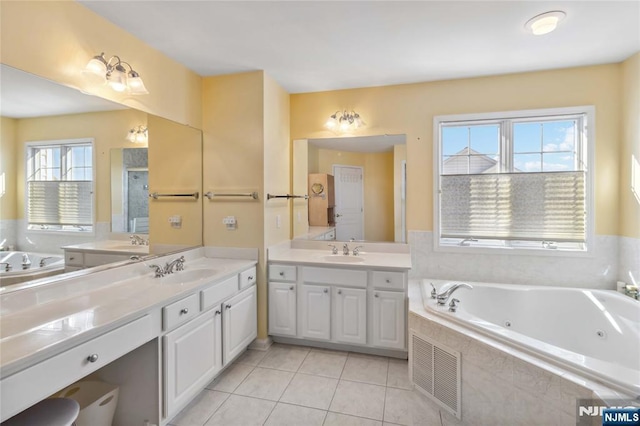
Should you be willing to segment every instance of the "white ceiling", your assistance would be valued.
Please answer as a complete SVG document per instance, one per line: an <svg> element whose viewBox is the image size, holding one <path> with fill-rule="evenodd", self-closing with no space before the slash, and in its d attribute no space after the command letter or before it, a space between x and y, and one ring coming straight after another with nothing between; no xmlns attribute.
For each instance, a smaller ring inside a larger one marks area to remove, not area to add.
<svg viewBox="0 0 640 426"><path fill-rule="evenodd" d="M126 107L109 101L102 98L85 94L73 88L67 87L5 65L0 63L0 116L12 118L25 118L47 116L126 109Z"/></svg>
<svg viewBox="0 0 640 426"><path fill-rule="evenodd" d="M309 144L313 145L319 148L347 152L363 152L376 153L387 152L393 149L394 145L405 143L406 139L405 135L378 135L374 136L342 137L334 138L308 139Z"/></svg>
<svg viewBox="0 0 640 426"><path fill-rule="evenodd" d="M449 79L618 62L640 50L640 0L612 1L350 1L85 1L81 3L202 76L264 70L291 93L296 93ZM525 30L524 23L535 15L552 10L563 10L568 14L555 33L534 37ZM135 58L129 58L135 66Z"/></svg>

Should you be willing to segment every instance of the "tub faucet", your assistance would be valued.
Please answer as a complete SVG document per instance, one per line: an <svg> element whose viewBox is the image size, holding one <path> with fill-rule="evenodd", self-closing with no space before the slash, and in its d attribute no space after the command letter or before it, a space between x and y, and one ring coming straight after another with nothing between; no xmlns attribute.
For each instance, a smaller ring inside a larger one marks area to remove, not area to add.
<svg viewBox="0 0 640 426"><path fill-rule="evenodd" d="M52 256L49 256L41 258L39 263L39 267L41 267L41 268L45 266L47 260L55 258Z"/></svg>
<svg viewBox="0 0 640 426"><path fill-rule="evenodd" d="M174 267L176 271L182 271L184 268L184 264L185 260L184 256L181 256L166 264L164 270L164 274L170 274L174 272Z"/></svg>
<svg viewBox="0 0 640 426"><path fill-rule="evenodd" d="M28 255L29 254L24 253L22 256L22 269L25 270L30 268L31 266L31 261Z"/></svg>
<svg viewBox="0 0 640 426"><path fill-rule="evenodd" d="M134 234L135 235L130 235L129 239L130 238L132 245L148 245L148 241L147 241L138 235Z"/></svg>
<svg viewBox="0 0 640 426"><path fill-rule="evenodd" d="M12 270L12 265L10 263L6 262L1 262L0 265L4 265L4 269L7 273L8 272Z"/></svg>
<svg viewBox="0 0 640 426"><path fill-rule="evenodd" d="M452 295L457 289L461 288L473 289L473 287L466 283L454 283L448 288L437 295L437 305L444 306Z"/></svg>

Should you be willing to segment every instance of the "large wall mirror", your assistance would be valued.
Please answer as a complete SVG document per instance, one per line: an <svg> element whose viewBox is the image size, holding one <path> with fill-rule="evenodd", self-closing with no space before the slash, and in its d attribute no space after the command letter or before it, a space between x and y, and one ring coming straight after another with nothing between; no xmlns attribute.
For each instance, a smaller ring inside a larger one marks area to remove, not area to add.
<svg viewBox="0 0 640 426"><path fill-rule="evenodd" d="M294 140L292 158L292 190L294 194L309 194L309 200L293 199L292 238L315 238L318 233L313 230L323 226L335 227L336 239L340 241L356 240L361 241L406 242L406 135L382 135L374 136ZM329 206L328 224L320 224L314 217L317 204L325 203L329 198L335 206ZM327 183L325 175L329 175L328 184L331 188L324 188ZM332 196L325 195L327 190L334 192Z"/></svg>
<svg viewBox="0 0 640 426"><path fill-rule="evenodd" d="M61 246L113 239L128 239L129 234L148 235L151 253L156 254L183 248L202 245L202 136L199 130L117 104L41 78L5 65L1 65L0 113L2 117L0 167L0 246L6 249L10 247L16 251L55 254L62 253ZM66 185L76 192L66 189L66 196L59 195L61 184L55 182L45 188L44 213L39 217L27 209L28 192L38 187L29 180L59 180L71 173L74 179L91 181L88 192L83 192L81 184ZM63 203L70 205L89 198L93 199L92 210L87 213L89 219L65 216L61 224L49 224L53 209L62 216ZM143 140L133 142L126 138L131 130L138 131L147 129L148 142ZM199 197L169 197L149 198L151 192L165 194L198 193ZM80 147L86 141L93 147L80 153ZM52 199L57 199L58 207L52 207ZM178 222L169 223L169 218L179 218Z"/></svg>

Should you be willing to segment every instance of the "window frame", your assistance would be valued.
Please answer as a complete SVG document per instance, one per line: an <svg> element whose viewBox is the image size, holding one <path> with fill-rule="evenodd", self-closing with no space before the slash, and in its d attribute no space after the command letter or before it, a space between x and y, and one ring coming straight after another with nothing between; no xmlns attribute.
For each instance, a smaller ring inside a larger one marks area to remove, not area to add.
<svg viewBox="0 0 640 426"><path fill-rule="evenodd" d="M595 162L595 107L591 105L582 106L508 111L470 114L439 115L433 117L433 216L434 220L433 235L433 243L434 251L441 252L487 254L503 254L549 256L584 257L594 257L595 217L595 197L594 192ZM509 166L513 161L512 143L507 142L512 139L512 131L513 121L521 122L525 120L535 121L570 115L584 115L583 130L583 141L575 151L582 150L586 159L584 163L586 170L585 187L586 203L586 241L583 249L573 248L543 248L541 242L540 247L531 247L526 244L516 244L508 246L500 245L497 240L489 244L472 244L463 246L458 244L446 243L440 236L440 206L442 158L441 147L441 125L449 123L472 124L477 122L500 121L508 120L512 122L505 131L500 133L500 148L506 153L508 158L500 158L501 171L506 172L504 168Z"/></svg>
<svg viewBox="0 0 640 426"><path fill-rule="evenodd" d="M45 140L31 141L25 142L24 158L23 165L24 169L23 188L24 204L23 208L24 210L25 232L28 234L34 234L43 235L48 234L53 235L96 236L96 209L97 205L96 200L96 155L95 142L94 138L77 138L73 139ZM29 218L28 214L29 200L28 192L30 151L34 148L52 146L68 146L71 145L91 145L91 166L92 170L91 177L91 189L92 227L90 231L62 229L30 229Z"/></svg>

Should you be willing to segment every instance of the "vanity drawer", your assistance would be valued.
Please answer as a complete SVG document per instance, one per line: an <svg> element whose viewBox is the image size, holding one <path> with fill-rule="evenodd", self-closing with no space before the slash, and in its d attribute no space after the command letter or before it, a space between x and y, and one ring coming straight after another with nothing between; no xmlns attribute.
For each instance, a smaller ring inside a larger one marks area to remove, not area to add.
<svg viewBox="0 0 640 426"><path fill-rule="evenodd" d="M338 269L315 267L303 267L302 273L304 283L334 284L355 287L360 287L365 288L367 284L367 272L363 270Z"/></svg>
<svg viewBox="0 0 640 426"><path fill-rule="evenodd" d="M199 296L197 293L166 306L163 309L163 330L167 331L193 318L199 314ZM236 287L237 285L237 276L236 278Z"/></svg>
<svg viewBox="0 0 640 426"><path fill-rule="evenodd" d="M241 290L248 287L253 284L256 283L256 268L254 267L240 273L240 290Z"/></svg>
<svg viewBox="0 0 640 426"><path fill-rule="evenodd" d="M218 305L225 299L235 294L238 290L238 276L235 275L219 283L213 285L201 291L201 304L203 312L213 306Z"/></svg>
<svg viewBox="0 0 640 426"><path fill-rule="evenodd" d="M296 267L287 265L269 265L269 280L286 281L296 281Z"/></svg>
<svg viewBox="0 0 640 426"><path fill-rule="evenodd" d="M404 289L404 273L400 272L372 271L373 279L373 288L384 288L402 290Z"/></svg>
<svg viewBox="0 0 640 426"><path fill-rule="evenodd" d="M151 317L147 315L111 331L45 360L27 369L5 378L0 381L0 388L1 422L79 379L93 372L142 345L153 338L153 330ZM89 360L93 356L95 361Z"/></svg>
<svg viewBox="0 0 640 426"><path fill-rule="evenodd" d="M65 265L74 266L83 266L84 264L84 253L75 251L69 251L65 250Z"/></svg>

